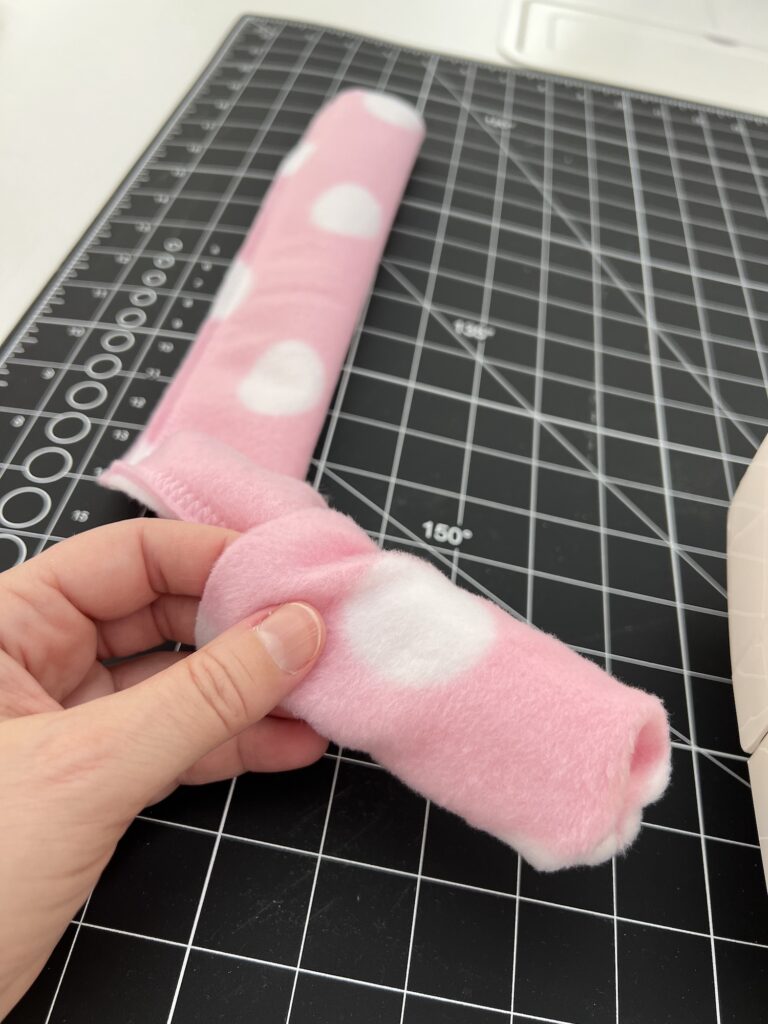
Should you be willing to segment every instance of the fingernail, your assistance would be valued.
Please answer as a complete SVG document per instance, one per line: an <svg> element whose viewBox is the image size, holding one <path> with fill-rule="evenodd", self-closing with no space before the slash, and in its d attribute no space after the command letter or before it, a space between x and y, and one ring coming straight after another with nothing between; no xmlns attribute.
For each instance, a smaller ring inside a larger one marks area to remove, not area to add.
<svg viewBox="0 0 768 1024"><path fill-rule="evenodd" d="M290 603L279 608L260 623L256 628L262 643L277 666L286 673L293 674L304 668L315 656L320 646L322 635L321 621L317 613L310 606L300 603Z"/></svg>

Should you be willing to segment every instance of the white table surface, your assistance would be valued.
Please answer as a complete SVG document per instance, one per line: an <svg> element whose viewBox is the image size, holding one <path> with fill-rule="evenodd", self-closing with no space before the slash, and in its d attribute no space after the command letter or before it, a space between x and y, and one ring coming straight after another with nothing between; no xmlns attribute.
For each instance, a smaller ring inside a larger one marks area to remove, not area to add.
<svg viewBox="0 0 768 1024"><path fill-rule="evenodd" d="M232 24L242 13L255 13L315 22L378 36L395 42L485 61L503 62L497 47L507 0L291 0L268 4L243 0L0 0L0 339L8 333L174 107ZM759 97L744 97L741 106L768 113L768 92Z"/></svg>

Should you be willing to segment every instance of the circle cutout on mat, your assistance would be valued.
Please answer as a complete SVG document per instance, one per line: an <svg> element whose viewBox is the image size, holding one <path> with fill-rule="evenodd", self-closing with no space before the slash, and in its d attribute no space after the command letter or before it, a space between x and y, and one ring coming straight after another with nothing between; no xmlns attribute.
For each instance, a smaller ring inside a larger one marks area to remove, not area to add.
<svg viewBox="0 0 768 1024"><path fill-rule="evenodd" d="M490 608L453 584L430 566L408 558L392 555L376 560L358 587L349 597L342 612L342 626L347 644L361 661L370 665L376 675L396 686L421 689L449 683L452 678L470 669L489 651L495 637L495 625Z"/></svg>
<svg viewBox="0 0 768 1024"><path fill-rule="evenodd" d="M36 450L25 458L22 469L27 479L36 483L47 483L59 479L72 469L73 458L70 452L65 449L54 446L47 446Z"/></svg>
<svg viewBox="0 0 768 1024"><path fill-rule="evenodd" d="M367 111L379 119L393 125L414 131L422 130L423 123L419 114L411 105L397 97L379 92L371 91L365 93L363 101Z"/></svg>
<svg viewBox="0 0 768 1024"><path fill-rule="evenodd" d="M232 264L226 274L220 288L215 297L209 316L213 318L224 319L234 313L248 294L252 286L252 272L242 260L236 259Z"/></svg>
<svg viewBox="0 0 768 1024"><path fill-rule="evenodd" d="M360 238L370 238L376 236L381 227L382 214L379 202L368 189L358 184L348 182L339 184L328 189L319 195L313 204L311 211L311 220L316 227L334 234Z"/></svg>
<svg viewBox="0 0 768 1024"><path fill-rule="evenodd" d="M121 352L130 349L135 343L135 337L131 332L123 331L110 331L104 335L101 341L102 348L111 353Z"/></svg>
<svg viewBox="0 0 768 1024"><path fill-rule="evenodd" d="M90 410L101 404L108 396L107 390L103 383L96 381L82 381L71 386L66 393L66 401L71 407L81 410Z"/></svg>
<svg viewBox="0 0 768 1024"><path fill-rule="evenodd" d="M157 300L157 295L154 289L149 288L145 289L138 289L131 293L130 300L134 305L140 307L152 305Z"/></svg>
<svg viewBox="0 0 768 1024"><path fill-rule="evenodd" d="M21 529L30 527L35 525L45 518L52 506L52 499L47 492L38 487L28 486L14 489L4 495L0 501L0 522L7 527ZM13 518L14 513L25 518ZM9 505L13 506L10 511Z"/></svg>
<svg viewBox="0 0 768 1024"><path fill-rule="evenodd" d="M89 358L86 363L84 368L86 373L91 377L95 379L106 379L114 376L122 370L123 366L122 361L115 355L110 354L106 355L96 355Z"/></svg>
<svg viewBox="0 0 768 1024"><path fill-rule="evenodd" d="M238 397L250 411L267 415L295 415L307 411L318 403L325 389L325 374L322 362L311 346L301 340L284 340L273 345L264 352L238 387Z"/></svg>
<svg viewBox="0 0 768 1024"><path fill-rule="evenodd" d="M72 412L58 414L46 424L45 433L48 439L59 444L70 444L80 441L89 434L92 426L91 422L84 414ZM68 424L76 425L70 434Z"/></svg>
<svg viewBox="0 0 768 1024"><path fill-rule="evenodd" d="M22 563L26 557L27 553L27 545L23 539L13 534L5 533L0 533L0 542L9 542L6 544L0 544L0 571L10 568ZM10 546L11 550L7 550Z"/></svg>
<svg viewBox="0 0 768 1024"><path fill-rule="evenodd" d="M142 282L148 286L154 288L158 287L165 283L167 279L166 274L161 270L157 270L149 269L142 274Z"/></svg>
<svg viewBox="0 0 768 1024"><path fill-rule="evenodd" d="M278 168L278 176L289 176L295 173L303 165L316 149L315 144L309 141L303 141L293 148L286 156Z"/></svg>
<svg viewBox="0 0 768 1024"><path fill-rule="evenodd" d="M119 327L134 328L142 326L146 321L147 317L145 312L141 309L132 307L126 307L118 312L115 319Z"/></svg>

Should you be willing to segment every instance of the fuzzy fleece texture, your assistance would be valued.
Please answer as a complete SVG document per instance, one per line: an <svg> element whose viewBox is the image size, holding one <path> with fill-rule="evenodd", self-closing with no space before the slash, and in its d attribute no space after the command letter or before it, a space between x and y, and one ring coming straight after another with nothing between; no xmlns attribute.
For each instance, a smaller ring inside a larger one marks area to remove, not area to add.
<svg viewBox="0 0 768 1024"><path fill-rule="evenodd" d="M316 115L300 142L281 164L255 221L222 284L212 308L180 370L169 385L139 441L124 458L135 461L164 438L180 430L202 430L232 446L263 467L300 478L304 476L326 414L353 331L372 285L386 240L425 132L418 112L396 97L355 89L341 94Z"/></svg>
<svg viewBox="0 0 768 1024"><path fill-rule="evenodd" d="M202 645L250 613L293 600L309 601L325 616L328 644L312 676L293 693L283 707L341 745L366 751L413 788L515 847L540 870L599 863L627 847L639 832L642 807L662 795L668 781L670 749L666 716L658 698L620 683L553 637L513 619L490 602L457 588L437 569L410 554L382 552L353 520L331 509L308 484L260 468L230 448L201 434L179 433L158 445L140 464L123 467L120 487L167 516L246 530L217 563L207 584L197 622L197 642Z"/></svg>
<svg viewBox="0 0 768 1024"><path fill-rule="evenodd" d="M305 474L352 330L359 315L423 131L418 115L400 101L382 94L344 93L317 116L304 140L286 161L192 351L137 445L101 477L104 485L124 491L164 516L231 527L243 533L218 561L205 588L196 628L201 645L247 615L287 601L307 600L324 615L329 639L317 666L283 706L340 745L366 751L414 789L515 847L533 866L545 870L601 862L624 849L638 834L643 806L661 796L669 779L670 747L666 713L657 698L619 682L554 638L514 619L490 602L456 587L434 567L409 554L381 551L355 522L335 511L301 477ZM355 189L335 190L340 176Z"/></svg>

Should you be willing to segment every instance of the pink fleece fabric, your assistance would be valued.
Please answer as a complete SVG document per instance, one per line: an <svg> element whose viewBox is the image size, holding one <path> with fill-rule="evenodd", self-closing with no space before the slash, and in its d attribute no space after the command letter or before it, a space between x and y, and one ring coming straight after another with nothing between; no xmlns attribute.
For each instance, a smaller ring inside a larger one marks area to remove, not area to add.
<svg viewBox="0 0 768 1024"><path fill-rule="evenodd" d="M298 146L285 158L245 241L228 272L209 315L179 373L167 389L143 435L140 448L127 456L133 459L173 432L200 427L268 469L303 478L332 396L351 335L371 287L389 231L425 132L420 116L407 103L385 94L357 90L342 93L316 116Z"/></svg>
<svg viewBox="0 0 768 1024"><path fill-rule="evenodd" d="M203 644L251 612L298 599L315 605L327 621L328 643L314 672L291 696L284 707L342 746L365 750L414 789L515 847L540 870L600 862L626 848L639 831L642 808L662 794L669 778L670 747L666 713L656 697L620 683L555 639L503 613L496 605L456 587L434 567L409 554L381 551L352 520L328 508L322 497L303 481L351 334L368 294L383 246L424 131L418 114L395 97L358 91L342 94L316 117L298 148L287 158L190 354L136 446L104 473L102 482L134 496L162 515L231 527L244 533L218 561L205 589L197 623L197 641Z"/></svg>

